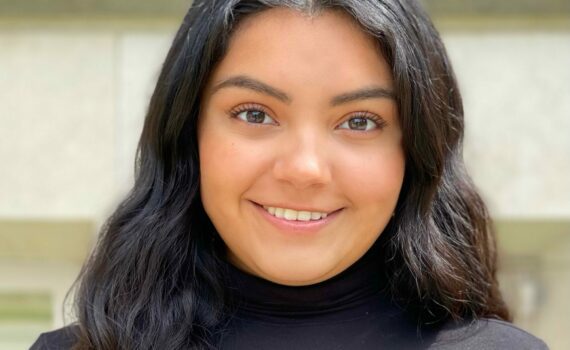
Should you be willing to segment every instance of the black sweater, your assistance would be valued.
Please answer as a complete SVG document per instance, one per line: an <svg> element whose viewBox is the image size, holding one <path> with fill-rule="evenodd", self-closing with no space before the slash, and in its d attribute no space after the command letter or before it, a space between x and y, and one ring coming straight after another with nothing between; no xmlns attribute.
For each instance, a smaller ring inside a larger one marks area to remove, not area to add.
<svg viewBox="0 0 570 350"><path fill-rule="evenodd" d="M250 349L261 350L324 349L449 349L548 349L542 341L507 322L487 319L472 320L460 323L448 323L436 328L419 330L415 322L406 317L405 313L392 302L383 291L386 284L378 267L379 256L373 248L364 257L342 273L326 281L309 286L291 287L276 284L243 272L230 265L229 289L239 303L219 347L224 350L241 350ZM42 334L30 349L69 349L74 342L76 326L70 326L51 332Z"/></svg>

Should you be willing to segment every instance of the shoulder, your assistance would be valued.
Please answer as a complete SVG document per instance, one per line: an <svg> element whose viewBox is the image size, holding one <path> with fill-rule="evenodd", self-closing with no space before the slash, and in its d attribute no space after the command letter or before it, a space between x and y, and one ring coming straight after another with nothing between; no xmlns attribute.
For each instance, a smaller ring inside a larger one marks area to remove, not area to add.
<svg viewBox="0 0 570 350"><path fill-rule="evenodd" d="M480 319L469 322L450 323L443 327L430 349L477 349L484 350L499 349L544 350L548 349L547 345L540 339L508 322L492 319Z"/></svg>
<svg viewBox="0 0 570 350"><path fill-rule="evenodd" d="M31 347L30 350L49 350L53 349L64 350L70 349L76 342L79 336L79 326L75 325L71 325L49 332L41 333L38 338Z"/></svg>

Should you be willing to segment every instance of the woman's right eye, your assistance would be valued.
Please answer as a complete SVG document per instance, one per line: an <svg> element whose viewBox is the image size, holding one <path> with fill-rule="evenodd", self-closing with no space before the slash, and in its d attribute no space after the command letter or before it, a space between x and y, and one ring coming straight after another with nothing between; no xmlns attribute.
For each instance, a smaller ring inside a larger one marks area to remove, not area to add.
<svg viewBox="0 0 570 350"><path fill-rule="evenodd" d="M251 124L277 124L275 120L272 118L265 112L261 110L253 109L248 109L246 110L240 111L232 113L234 117Z"/></svg>

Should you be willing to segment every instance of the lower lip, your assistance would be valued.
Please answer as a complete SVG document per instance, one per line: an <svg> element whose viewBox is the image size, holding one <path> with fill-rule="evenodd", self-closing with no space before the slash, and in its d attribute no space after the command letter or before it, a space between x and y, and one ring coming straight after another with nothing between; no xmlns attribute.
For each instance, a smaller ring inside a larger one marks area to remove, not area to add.
<svg viewBox="0 0 570 350"><path fill-rule="evenodd" d="M315 234L321 230L338 216L342 209L337 210L329 214L326 218L322 218L318 220L304 221L292 221L281 218L278 218L270 214L259 204L252 202L254 206L260 213L263 217L281 231L293 234Z"/></svg>

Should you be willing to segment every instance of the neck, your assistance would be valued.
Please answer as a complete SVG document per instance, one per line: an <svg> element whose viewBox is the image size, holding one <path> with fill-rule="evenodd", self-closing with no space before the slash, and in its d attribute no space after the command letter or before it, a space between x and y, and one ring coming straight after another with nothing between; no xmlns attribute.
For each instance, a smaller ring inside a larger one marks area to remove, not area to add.
<svg viewBox="0 0 570 350"><path fill-rule="evenodd" d="M237 301L238 309L243 312L261 315L284 316L301 313L305 315L349 308L370 299L381 292L386 283L383 276L382 260L378 244L374 244L365 255L348 268L332 278L315 284L300 286L288 286L275 283L247 273L228 263L229 277L228 285L233 300Z"/></svg>

